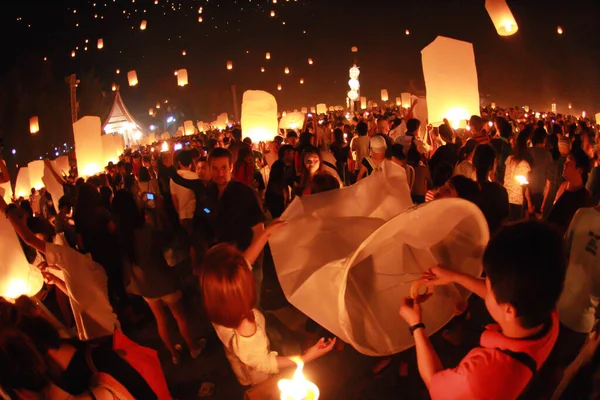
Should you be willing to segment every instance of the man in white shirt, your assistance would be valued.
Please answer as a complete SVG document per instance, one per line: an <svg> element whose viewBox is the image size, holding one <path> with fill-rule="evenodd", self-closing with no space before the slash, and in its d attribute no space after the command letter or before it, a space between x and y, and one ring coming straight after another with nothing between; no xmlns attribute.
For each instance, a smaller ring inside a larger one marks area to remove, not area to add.
<svg viewBox="0 0 600 400"><path fill-rule="evenodd" d="M175 208L177 212L182 225L190 235L193 233L193 218L196 207L196 198L194 192L177 184L171 179L170 182L170 190ZM182 151L178 157L178 161L180 168L177 172L181 177L191 180L198 180L199 178L195 172L191 171L192 161L192 153L189 151Z"/></svg>
<svg viewBox="0 0 600 400"><path fill-rule="evenodd" d="M367 135L368 131L368 127L366 123L361 121L361 122L357 124L356 130L359 135L353 138L350 145L354 161L355 161L355 170L357 176L364 157L368 156L369 149L370 137Z"/></svg>
<svg viewBox="0 0 600 400"><path fill-rule="evenodd" d="M57 245L43 240L38 236L41 232L32 232L18 214L18 209L14 208L6 211L7 206L4 200L0 198L0 212L6 212L8 218L16 232L26 244L34 248L46 257L46 262L40 265L45 279L49 284L54 284L69 297L75 320L79 339L85 341L112 335L115 328L118 323L117 317L113 310L108 298L107 277L103 267L99 264L93 261L89 254L84 255L68 246Z"/></svg>

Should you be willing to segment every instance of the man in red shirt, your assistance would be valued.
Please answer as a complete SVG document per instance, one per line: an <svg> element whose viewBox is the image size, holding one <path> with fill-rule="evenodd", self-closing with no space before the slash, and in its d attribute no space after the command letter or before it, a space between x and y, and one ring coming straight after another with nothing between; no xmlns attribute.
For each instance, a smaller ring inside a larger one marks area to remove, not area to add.
<svg viewBox="0 0 600 400"><path fill-rule="evenodd" d="M516 399L524 392L530 393L529 383L548 357L557 339L559 328L556 305L562 290L565 274L565 262L562 239L559 233L543 223L532 220L518 224L504 227L489 243L483 257L485 280L472 277L438 267L431 269L427 275L430 285L459 284L484 299L488 311L497 324L488 326L480 340L481 347L471 350L456 368L444 370L425 332L425 328L421 321L420 305L411 299L404 299L400 312L414 334L419 372L429 390L432 399Z"/></svg>

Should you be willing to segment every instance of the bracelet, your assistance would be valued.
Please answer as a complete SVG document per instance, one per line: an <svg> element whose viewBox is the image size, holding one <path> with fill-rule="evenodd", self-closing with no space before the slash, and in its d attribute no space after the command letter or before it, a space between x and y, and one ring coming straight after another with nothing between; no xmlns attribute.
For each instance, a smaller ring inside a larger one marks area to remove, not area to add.
<svg viewBox="0 0 600 400"><path fill-rule="evenodd" d="M409 327L409 331L411 335L412 336L413 336L415 331L420 328L425 329L425 324L421 322L415 325Z"/></svg>

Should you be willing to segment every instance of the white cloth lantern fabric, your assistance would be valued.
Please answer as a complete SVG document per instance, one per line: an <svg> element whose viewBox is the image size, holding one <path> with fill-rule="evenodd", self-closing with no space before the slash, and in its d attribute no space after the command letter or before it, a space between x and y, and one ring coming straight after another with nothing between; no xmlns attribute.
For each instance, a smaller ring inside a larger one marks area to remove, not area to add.
<svg viewBox="0 0 600 400"><path fill-rule="evenodd" d="M374 174L350 187L295 199L280 218L289 224L273 235L269 241L279 281L288 301L305 314L361 353L371 356L383 356L398 353L414 345L406 323L398 314L398 305L401 299L410 296L412 284L428 269L438 264L474 276L480 276L483 250L489 238L486 220L476 205L461 199L442 199L413 208L405 173L402 168L388 161L384 161L382 173ZM421 305L428 335L434 333L454 317L456 308L464 305L470 294L456 285L435 287L432 297ZM291 245L295 250L293 257L288 253Z"/></svg>
<svg viewBox="0 0 600 400"><path fill-rule="evenodd" d="M28 199L30 195L31 189L28 167L21 167L18 172L16 182L15 189L14 193L16 198L22 197Z"/></svg>
<svg viewBox="0 0 600 400"><path fill-rule="evenodd" d="M360 87L360 83L357 79L353 78L351 78L348 82L349 88L350 86L351 91L358 91Z"/></svg>
<svg viewBox="0 0 600 400"><path fill-rule="evenodd" d="M365 97L361 97L360 99L360 103L361 109L366 109L367 107L367 98Z"/></svg>
<svg viewBox="0 0 600 400"><path fill-rule="evenodd" d="M30 125L30 132L31 134L35 134L39 132L39 118L36 116L32 116L29 121Z"/></svg>
<svg viewBox="0 0 600 400"><path fill-rule="evenodd" d="M36 267L32 266L28 263L18 239L17 235L12 226L7 218L0 218L0 253L3 257L0 257L0 296L9 299L15 299L23 295L30 296L34 296L42 289L44 281L40 271Z"/></svg>
<svg viewBox="0 0 600 400"><path fill-rule="evenodd" d="M406 108L410 108L411 106L411 95L412 94L404 92L406 93L401 93L401 99L402 107Z"/></svg>
<svg viewBox="0 0 600 400"><path fill-rule="evenodd" d="M301 129L303 126L305 118L305 114L301 112L291 112L282 117L279 123L279 129Z"/></svg>
<svg viewBox="0 0 600 400"><path fill-rule="evenodd" d="M319 103L318 105L317 103L316 110L317 114L326 114L328 109L325 103Z"/></svg>
<svg viewBox="0 0 600 400"><path fill-rule="evenodd" d="M184 122L184 129L185 135L192 135L195 133L195 129L193 121L189 120L185 121Z"/></svg>
<svg viewBox="0 0 600 400"><path fill-rule="evenodd" d="M358 97L358 92L352 90L348 92L347 95L348 98L353 101L357 99L359 96Z"/></svg>
<svg viewBox="0 0 600 400"><path fill-rule="evenodd" d="M480 116L478 82L473 45L470 43L445 37L438 36L433 42L422 50L422 60L427 96L427 102L429 117L429 124L440 126L446 117L456 128L462 122L469 119L473 115Z"/></svg>
<svg viewBox="0 0 600 400"><path fill-rule="evenodd" d="M389 99L388 91L386 89L382 89L381 92L381 99L383 102L387 102Z"/></svg>
<svg viewBox="0 0 600 400"><path fill-rule="evenodd" d="M104 45L103 39L98 39L97 46L98 49L103 49Z"/></svg>
<svg viewBox="0 0 600 400"><path fill-rule="evenodd" d="M278 135L277 104L275 97L268 92L255 90L249 90L244 92L242 102L241 127L243 136L251 138L253 143L272 141L274 137Z"/></svg>
<svg viewBox="0 0 600 400"><path fill-rule="evenodd" d="M34 189L38 190L45 186L42 181L44 170L44 160L35 160L28 163L29 180L29 184L31 188L36 188Z"/></svg>
<svg viewBox="0 0 600 400"><path fill-rule="evenodd" d="M177 71L177 82L178 86L186 86L188 83L188 73L186 69L181 69Z"/></svg>
<svg viewBox="0 0 600 400"><path fill-rule="evenodd" d="M515 34L518 30L518 26L514 17L508 5L505 0L486 0L485 7L497 31L500 36L509 36Z"/></svg>
<svg viewBox="0 0 600 400"><path fill-rule="evenodd" d="M99 117L87 116L82 118L73 124L73 128L75 144L75 150L79 176L84 177L88 177L96 174L104 170L104 162L102 148L103 148L101 136L101 122Z"/></svg>
<svg viewBox="0 0 600 400"><path fill-rule="evenodd" d="M58 181L52 172L53 171L60 176L61 172L56 168L56 164L52 162L44 164L44 170L42 179L44 186L47 191L51 195L54 208L57 213L60 211L58 207L60 198L64 195L64 189L61 181Z"/></svg>
<svg viewBox="0 0 600 400"><path fill-rule="evenodd" d="M138 83L138 79L137 74L135 70L133 70L128 72L128 80L129 86L136 86Z"/></svg>
<svg viewBox="0 0 600 400"><path fill-rule="evenodd" d="M57 158L52 162L55 167L55 169L59 174L60 175L68 175L70 168L69 160L68 156L64 155L66 156L60 156Z"/></svg>

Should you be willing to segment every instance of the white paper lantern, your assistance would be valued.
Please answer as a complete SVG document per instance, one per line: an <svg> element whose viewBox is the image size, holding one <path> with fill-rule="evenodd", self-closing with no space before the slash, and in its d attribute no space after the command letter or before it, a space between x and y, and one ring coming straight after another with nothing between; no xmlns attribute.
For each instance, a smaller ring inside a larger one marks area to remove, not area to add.
<svg viewBox="0 0 600 400"><path fill-rule="evenodd" d="M31 188L35 188L37 190L41 189L44 185L42 179L44 172L44 160L35 160L28 163L29 180L29 184Z"/></svg>
<svg viewBox="0 0 600 400"><path fill-rule="evenodd" d="M186 69L181 69L177 71L177 84L182 87L187 85L188 83L188 73Z"/></svg>
<svg viewBox="0 0 600 400"><path fill-rule="evenodd" d="M280 91L282 90L282 85L280 84L277 85L277 90Z"/></svg>
<svg viewBox="0 0 600 400"><path fill-rule="evenodd" d="M30 118L29 122L30 128L30 132L31 134L35 134L39 132L39 118L36 116L34 116Z"/></svg>
<svg viewBox="0 0 600 400"><path fill-rule="evenodd" d="M527 105L524 106L524 111L528 113L530 111L530 107Z"/></svg>
<svg viewBox="0 0 600 400"><path fill-rule="evenodd" d="M518 30L518 26L510 9L505 0L486 0L485 7L497 31L500 36L509 36L515 34Z"/></svg>
<svg viewBox="0 0 600 400"><path fill-rule="evenodd" d="M301 111L303 114L307 114L308 113L308 109L307 107L303 107L302 106Z"/></svg>
<svg viewBox="0 0 600 400"><path fill-rule="evenodd" d="M317 103L316 110L317 114L326 114L328 109L325 103L319 103L318 105Z"/></svg>
<svg viewBox="0 0 600 400"><path fill-rule="evenodd" d="M401 94L401 101L402 105L404 108L408 108L411 107L411 94L406 92Z"/></svg>
<svg viewBox="0 0 600 400"><path fill-rule="evenodd" d="M135 70L131 70L133 71L129 71L127 77L128 75L128 80L129 86L133 87L137 85L138 85L138 79L137 74Z"/></svg>
<svg viewBox="0 0 600 400"><path fill-rule="evenodd" d="M494 109L496 108L496 103L492 102L491 104L491 108Z"/></svg>
<svg viewBox="0 0 600 400"><path fill-rule="evenodd" d="M154 116L154 110L155 109L151 108L149 110L149 116Z"/></svg>
<svg viewBox="0 0 600 400"><path fill-rule="evenodd" d="M304 78L301 78L300 80L300 84L304 84Z"/></svg>
<svg viewBox="0 0 600 400"><path fill-rule="evenodd" d="M351 90L356 92L357 91L359 90L360 86L360 84L358 80L354 78L351 78L348 82L348 84Z"/></svg>
<svg viewBox="0 0 600 400"><path fill-rule="evenodd" d="M595 116L595 120L596 124L600 125L600 113L596 113Z"/></svg>
<svg viewBox="0 0 600 400"><path fill-rule="evenodd" d="M118 156L118 152L116 148L116 144L114 138L115 135L111 134L105 134L101 136L102 148L103 160L103 164L106 165L110 162L113 162L115 165L119 160Z"/></svg>
<svg viewBox="0 0 600 400"><path fill-rule="evenodd" d="M82 118L73 124L73 128L75 143L75 150L79 176L84 177L88 177L103 171L104 167L103 153L99 150L103 149L101 135L101 122L99 117L87 116Z"/></svg>
<svg viewBox="0 0 600 400"><path fill-rule="evenodd" d="M347 95L348 98L353 101L357 99L359 96L357 91L352 90L348 92Z"/></svg>
<svg viewBox="0 0 600 400"><path fill-rule="evenodd" d="M231 70L233 69L233 65L232 61L227 61L227 62L226 66L227 70Z"/></svg>
<svg viewBox="0 0 600 400"><path fill-rule="evenodd" d="M185 135L193 135L195 132L194 124L193 121L189 120L185 121L184 122L184 129Z"/></svg>
<svg viewBox="0 0 600 400"><path fill-rule="evenodd" d="M271 59L271 55L270 52L267 52L265 57L268 61L269 60Z"/></svg>
<svg viewBox="0 0 600 400"><path fill-rule="evenodd" d="M302 128L305 118L305 114L301 112L293 112L287 113L282 114L283 116L279 122L279 129L293 129L293 130Z"/></svg>
<svg viewBox="0 0 600 400"><path fill-rule="evenodd" d="M269 93L264 91L246 91L243 95L242 105L241 124L242 133L244 137L250 137L253 143L265 142L272 140L278 133L277 108L277 103L275 97Z"/></svg>
<svg viewBox="0 0 600 400"><path fill-rule="evenodd" d="M473 44L444 37L438 36L433 42L422 50L422 61L427 95L428 117L429 124L440 126L446 117L453 125L462 124L473 115L480 116L478 83Z"/></svg>
<svg viewBox="0 0 600 400"><path fill-rule="evenodd" d="M309 58L308 60L308 64L311 65L313 65L313 61L312 58Z"/></svg>
<svg viewBox="0 0 600 400"><path fill-rule="evenodd" d="M365 97L361 97L360 100L361 105L361 109L366 109L367 107L367 98Z"/></svg>
<svg viewBox="0 0 600 400"><path fill-rule="evenodd" d="M147 22L146 20L142 20L140 26L140 30L146 30L147 26Z"/></svg>
<svg viewBox="0 0 600 400"><path fill-rule="evenodd" d="M349 77L352 79L358 79L360 75L360 69L355 65L350 69L349 73Z"/></svg>
<svg viewBox="0 0 600 400"><path fill-rule="evenodd" d="M18 172L16 182L15 189L14 193L16 198L22 197L28 199L30 195L31 189L29 172L28 167L21 167Z"/></svg>
<svg viewBox="0 0 600 400"><path fill-rule="evenodd" d="M396 97L396 105L398 106L402 106L402 101L401 97Z"/></svg>
<svg viewBox="0 0 600 400"><path fill-rule="evenodd" d="M271 17L275 17L275 11L273 10L272 9L270 13Z"/></svg>
<svg viewBox="0 0 600 400"><path fill-rule="evenodd" d="M112 86L112 90L114 93L117 89L117 87L116 83L113 83Z"/></svg>
<svg viewBox="0 0 600 400"><path fill-rule="evenodd" d="M310 107L310 112L313 114L317 113L316 112L316 108L313 106Z"/></svg>
<svg viewBox="0 0 600 400"><path fill-rule="evenodd" d="M69 160L68 156L64 155L57 158L52 162L55 167L55 169L58 173L62 175L63 174L68 175L70 168Z"/></svg>
<svg viewBox="0 0 600 400"><path fill-rule="evenodd" d="M284 72L285 74L289 74L290 73L290 69L287 67L285 67Z"/></svg>
<svg viewBox="0 0 600 400"><path fill-rule="evenodd" d="M386 89L382 89L381 92L381 99L383 102L387 102L389 100L388 91Z"/></svg>

